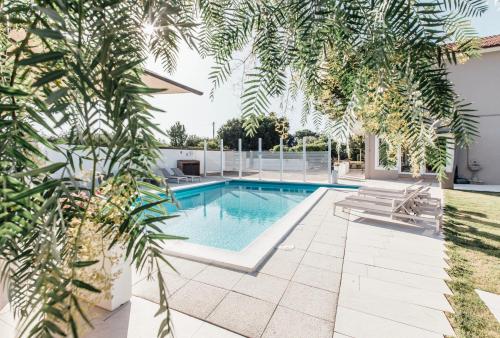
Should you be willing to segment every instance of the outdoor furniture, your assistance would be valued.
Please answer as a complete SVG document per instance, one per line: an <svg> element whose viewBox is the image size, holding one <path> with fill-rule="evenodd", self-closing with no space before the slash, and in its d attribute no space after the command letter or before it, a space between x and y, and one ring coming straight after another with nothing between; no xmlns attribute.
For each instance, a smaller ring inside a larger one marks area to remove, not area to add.
<svg viewBox="0 0 500 338"><path fill-rule="evenodd" d="M381 189L383 188L368 189L368 187L363 187L358 190L358 195L360 196L391 200L396 199L402 199L406 197L410 194L414 192L418 192L417 195L424 204L432 206L436 206L441 207L441 200L438 198L432 198L429 192L429 186L426 187L419 184L423 181L420 181L404 189L399 190L393 189Z"/></svg>
<svg viewBox="0 0 500 338"><path fill-rule="evenodd" d="M387 188L371 187L360 187L358 191L362 193L378 192L391 194L400 194L410 192L414 190L420 186L423 182L423 180L420 180L402 189L391 189Z"/></svg>
<svg viewBox="0 0 500 338"><path fill-rule="evenodd" d="M196 160L177 160L177 168L184 174L194 176L200 176L200 161Z"/></svg>
<svg viewBox="0 0 500 338"><path fill-rule="evenodd" d="M200 176L192 175L185 175L181 169L177 168L171 168L171 169L175 175L176 176L181 177L185 177L189 180L190 179L193 183L195 178L196 179L201 182L201 178Z"/></svg>
<svg viewBox="0 0 500 338"><path fill-rule="evenodd" d="M426 191L428 189L423 189L418 193L407 203L411 206L411 210L417 214L428 212L432 213L439 212L441 208L440 200L436 198L430 198L426 196ZM352 201L364 203L372 203L378 205L391 206L395 203L401 202L406 198L403 196L394 198L373 196L359 195L352 195L345 198Z"/></svg>
<svg viewBox="0 0 500 338"><path fill-rule="evenodd" d="M334 203L334 216L337 207L341 207L345 210L352 210L361 211L364 218L379 219L379 217L406 222L413 225L418 221L429 222L434 222L438 232L441 227L442 213L440 207L429 208L418 203L420 198L419 194L420 190L416 190L402 199L393 199L388 203L386 199L379 199L371 197L365 198L358 196L358 199L348 198L341 201Z"/></svg>
<svg viewBox="0 0 500 338"><path fill-rule="evenodd" d="M182 181L188 182L188 177L178 176L173 173L167 168L160 168L161 171L166 180L173 180L179 183Z"/></svg>

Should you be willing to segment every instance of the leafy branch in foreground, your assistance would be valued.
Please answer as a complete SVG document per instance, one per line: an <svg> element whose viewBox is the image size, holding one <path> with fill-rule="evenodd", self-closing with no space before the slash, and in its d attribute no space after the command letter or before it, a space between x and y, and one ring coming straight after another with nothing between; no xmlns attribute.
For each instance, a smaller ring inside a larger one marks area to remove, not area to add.
<svg viewBox="0 0 500 338"><path fill-rule="evenodd" d="M408 146L414 165L431 164L442 177L445 161L431 154L443 154L452 141L458 145L469 143L477 130L470 116L457 99L454 89L448 78L447 65L475 53L475 33L470 25L469 18L482 15L487 8L486 1L446 0L432 1L382 0L368 1L360 0L310 1L294 0L257 2L249 0L233 2L225 0L200 0L200 10L206 24L202 28L202 35L207 41L203 44L204 52L217 60L211 76L216 86L229 76L230 69L228 65L236 53L251 53L255 58L253 67L248 70L242 97L242 113L246 120L245 126L248 133L254 133L258 124L258 116L269 110L270 97L284 95L288 88L300 88L304 95L304 115L312 113L317 125L322 114L327 121L328 132L335 138L345 142L359 126L376 133L395 146ZM423 155L421 149L434 149ZM222 13L213 9L226 8Z"/></svg>
<svg viewBox="0 0 500 338"><path fill-rule="evenodd" d="M1 0L0 5L0 183L0 257L2 286L7 285L12 310L21 323L19 335L36 337L79 336L89 322L86 315L86 304L92 301L92 295L104 295L108 281L97 277L107 259L103 252L113 252L123 247L125 252L114 257L127 260L136 268L154 270L162 260L161 242L170 239L154 224L170 218L161 204L170 202L170 196L147 192L153 187L138 183L141 178L155 178L151 169L158 155L155 133L162 132L151 122L153 109L143 97L156 91L145 86L141 79L145 60L149 49L167 65L175 65L176 50L181 39L193 41L192 6L184 1L20 1ZM160 311L163 323L158 334L164 337L170 330L164 280L160 277ZM160 24L151 37L142 28L147 23ZM68 135L68 144L60 145L50 140L61 134ZM98 188L96 179L102 174L115 177ZM58 163L47 164L47 151L57 153ZM84 163L89 172L88 185L80 180ZM157 215L153 217L146 212L155 208ZM94 135L101 135L98 144Z"/></svg>

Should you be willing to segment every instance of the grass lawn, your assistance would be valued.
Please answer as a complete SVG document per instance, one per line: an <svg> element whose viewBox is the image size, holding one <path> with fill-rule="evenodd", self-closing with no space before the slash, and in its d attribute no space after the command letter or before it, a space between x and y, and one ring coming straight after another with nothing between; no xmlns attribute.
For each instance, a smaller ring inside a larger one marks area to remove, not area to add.
<svg viewBox="0 0 500 338"><path fill-rule="evenodd" d="M445 216L444 231L447 241L450 270L448 272L451 278L449 285L454 294L448 298L456 314L449 314L450 321L459 337L500 337L500 325L479 297L473 290L477 289L500 294L500 193L471 192L448 190L445 193Z"/></svg>

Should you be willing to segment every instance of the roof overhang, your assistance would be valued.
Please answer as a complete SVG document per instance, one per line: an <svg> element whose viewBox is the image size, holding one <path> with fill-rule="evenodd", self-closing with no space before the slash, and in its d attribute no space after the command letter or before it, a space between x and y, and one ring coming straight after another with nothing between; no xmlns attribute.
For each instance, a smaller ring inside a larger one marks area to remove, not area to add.
<svg viewBox="0 0 500 338"><path fill-rule="evenodd" d="M192 93L198 95L203 95L203 92L202 92L190 87L160 75L149 70L145 70L144 74L142 78L144 84L151 88L163 89L154 95L167 94Z"/></svg>

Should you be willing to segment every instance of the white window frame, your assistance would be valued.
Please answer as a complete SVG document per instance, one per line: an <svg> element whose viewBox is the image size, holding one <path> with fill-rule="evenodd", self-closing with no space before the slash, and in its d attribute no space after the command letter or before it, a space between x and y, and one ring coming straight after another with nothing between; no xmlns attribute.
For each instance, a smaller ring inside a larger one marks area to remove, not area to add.
<svg viewBox="0 0 500 338"><path fill-rule="evenodd" d="M378 136L375 136L375 167L374 165L375 170L382 170L384 171L397 170L398 174L406 175L410 175L413 173L409 172L403 172L401 171L402 165L402 155L401 148L398 149L397 156L397 161L396 166L388 168L386 168L382 166L380 166L379 161L380 157L379 150L379 142L380 140ZM434 173L427 173L426 170L425 164L424 164L420 166L419 174L422 176L435 176L438 174Z"/></svg>

